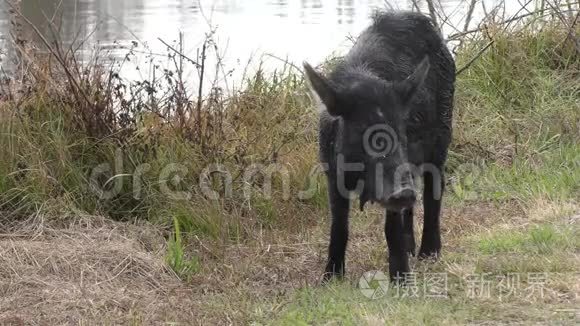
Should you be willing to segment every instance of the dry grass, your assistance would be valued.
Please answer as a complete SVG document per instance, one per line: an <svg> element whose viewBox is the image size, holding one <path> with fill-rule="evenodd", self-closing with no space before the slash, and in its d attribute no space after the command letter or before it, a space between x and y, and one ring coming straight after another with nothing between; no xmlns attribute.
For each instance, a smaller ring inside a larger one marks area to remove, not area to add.
<svg viewBox="0 0 580 326"><path fill-rule="evenodd" d="M151 322L165 320L177 312L188 317L189 311L170 311L171 300L176 301L178 295L185 304L188 297L178 293L182 285L178 277L163 262L165 239L156 227L143 223L136 225L113 222L102 218L87 216L77 220L69 226L53 228L45 224L40 217L9 230L2 230L0 244L0 323L11 322L17 324L58 324L88 322L126 323L138 317Z"/></svg>
<svg viewBox="0 0 580 326"><path fill-rule="evenodd" d="M274 297L295 288L315 284L322 258L316 248L321 246L300 234L273 239L271 235L262 237L251 244L223 247L207 242L201 243L199 253L203 258L203 271L193 277L189 283L182 282L164 263L166 239L158 227L145 223L131 224L116 222L93 216L86 216L69 225L48 226L56 222L45 222L39 217L33 221L25 221L1 232L0 245L0 323L27 324L129 323L152 324L167 321L224 321L250 317L242 307L246 298L261 298ZM217 310L214 305L237 306Z"/></svg>
<svg viewBox="0 0 580 326"><path fill-rule="evenodd" d="M208 239L200 239L188 249L200 256L202 270L184 283L164 264L165 238L159 228L147 223L127 224L87 215L68 225L45 222L39 217L4 230L0 242L0 322L16 324L65 324L92 323L155 324L168 321L186 323L247 323L251 321L265 321L286 311L294 297L307 289L318 290L326 254L327 222L319 223L312 227L294 232L266 230L256 235L255 239L236 245L223 245ZM553 207L547 216L543 208L523 210L514 205L512 210L501 210L496 203L446 207L444 214L443 233L445 248L443 260L435 264L412 261L417 272L445 271L459 277L475 272L480 265L501 272L503 256L496 255L497 261L470 255L470 240L502 225L520 229L522 221L534 221L541 215L551 223L569 223L573 228L580 227L578 218L571 218L568 212L580 213L579 207L570 205L562 210ZM380 210L370 210L364 213L354 213L351 240L348 251L347 285L358 304L364 304L364 299L352 286L365 271L385 268L386 251ZM580 294L578 280L567 274L568 279L559 278L548 285L551 292L545 303L550 307L568 307ZM385 319L369 308L368 321ZM580 267L580 257L570 258L576 266ZM345 289L340 287L334 290L342 293ZM474 306L492 304L485 301Z"/></svg>

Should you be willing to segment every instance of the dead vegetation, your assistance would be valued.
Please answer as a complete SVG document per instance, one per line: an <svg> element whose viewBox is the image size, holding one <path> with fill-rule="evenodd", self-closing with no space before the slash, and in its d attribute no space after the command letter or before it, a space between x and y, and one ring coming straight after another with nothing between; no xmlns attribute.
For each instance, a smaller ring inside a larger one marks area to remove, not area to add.
<svg viewBox="0 0 580 326"><path fill-rule="evenodd" d="M0 320L2 324L9 322L16 324L55 324L88 322L99 320L108 323L124 323L138 317L151 322L169 319L170 298L177 295L182 285L179 279L163 262L165 239L156 227L143 223L139 225L113 222L99 217L87 216L76 219L69 225L51 227L39 216L33 220L8 229L3 229L0 238L0 311Z"/></svg>
<svg viewBox="0 0 580 326"><path fill-rule="evenodd" d="M0 241L0 322L4 324L73 324L98 322L116 324L157 324L171 321L185 324L230 323L239 324L268 318L283 313L293 297L304 288L318 288L326 250L326 222L308 230L291 234L283 230L258 234L254 240L226 246L207 239L200 239L190 247L200 258L202 270L185 283L164 263L166 240L158 227L144 222L133 224L113 221L93 216L85 216L67 224L43 221L42 217L2 230ZM478 267L493 268L491 264L507 264L499 254L496 261L469 257L472 248L468 245L473 237L503 227L525 230L528 223L570 223L579 232L579 220L569 212L577 212L579 207L572 204L547 206L538 201L537 208L525 210L514 205L512 210L506 210L495 204L471 204L446 208L443 232L447 250L443 260L434 266L412 260L418 272L445 270L459 277L473 273ZM353 219L352 241L348 251L349 261L347 284L356 285L363 272L383 268L385 251L381 212L372 209L364 214L356 213ZM559 301L566 307L580 296L577 279L560 279L548 288L555 293L546 303L557 306ZM580 258L568 257L572 266L580 267Z"/></svg>

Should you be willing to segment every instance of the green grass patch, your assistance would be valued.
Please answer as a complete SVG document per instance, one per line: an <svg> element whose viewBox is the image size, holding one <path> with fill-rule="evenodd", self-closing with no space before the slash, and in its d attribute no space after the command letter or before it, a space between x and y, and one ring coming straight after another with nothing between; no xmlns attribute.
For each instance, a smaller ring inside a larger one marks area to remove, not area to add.
<svg viewBox="0 0 580 326"><path fill-rule="evenodd" d="M575 258L575 254L580 248L580 234L578 228L569 225L553 224L541 224L532 226L522 230L517 228L496 230L475 236L475 248L484 255L475 255L475 268L477 272L504 275L510 273L545 273L576 272L580 267L580 261Z"/></svg>
<svg viewBox="0 0 580 326"><path fill-rule="evenodd" d="M518 273L522 275L529 273L576 273L580 268L580 262L569 253L559 252L549 255L527 254L509 254L487 255L478 257L475 263L475 269L476 273L488 273L492 275L506 275L510 273Z"/></svg>
<svg viewBox="0 0 580 326"><path fill-rule="evenodd" d="M524 231L514 230L506 230L498 231L482 237L478 242L477 246L479 251L485 254L508 253L522 253L545 254L550 254L556 251L568 251L580 248L580 244L578 240L578 235L569 229L558 229L552 225L538 225Z"/></svg>
<svg viewBox="0 0 580 326"><path fill-rule="evenodd" d="M548 304L534 298L528 298L525 290L527 279L525 275L517 286L523 287L517 295L510 297L502 291L503 301L500 298L497 281L490 281L490 292L478 292L480 285L468 286L466 281L453 277L449 278L448 298L433 298L425 297L421 288L418 297L403 297L404 289L397 290L391 286L387 295L372 299L365 297L357 287L348 283L340 283L318 288L309 287L296 291L287 301L277 302L273 305L262 304L253 320L254 324L279 325L436 325L494 324L500 322L512 322L516 323L535 322L541 323L552 322L570 322L574 317L563 313L546 315L547 310L557 312L559 306L553 302ZM569 305L562 306L570 309Z"/></svg>
<svg viewBox="0 0 580 326"><path fill-rule="evenodd" d="M200 262L196 256L188 255L185 253L181 230L180 222L176 216L174 219L174 232L168 243L167 253L165 259L168 266L172 268L178 276L186 280L188 280L196 273L200 271Z"/></svg>
<svg viewBox="0 0 580 326"><path fill-rule="evenodd" d="M298 291L291 300L289 304L284 307L278 318L266 324L297 325L330 324L350 325L392 324L401 325L413 324L430 325L449 324L456 325L464 323L468 320L468 313L470 309L468 306L444 299L435 299L431 300L422 298L395 298L390 292L395 291L393 287L386 296L375 299L370 299L366 297L355 287L348 284L335 284L329 287L321 288L307 288Z"/></svg>

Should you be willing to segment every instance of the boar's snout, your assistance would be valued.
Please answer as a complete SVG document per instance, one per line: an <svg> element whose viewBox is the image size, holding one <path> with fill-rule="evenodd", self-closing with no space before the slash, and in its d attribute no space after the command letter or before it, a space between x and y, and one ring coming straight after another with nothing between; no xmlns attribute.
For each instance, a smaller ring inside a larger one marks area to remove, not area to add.
<svg viewBox="0 0 580 326"><path fill-rule="evenodd" d="M413 206L416 200L416 193L414 189L410 187L405 187L390 195L389 197L382 201L383 206L389 209L396 210L401 210L407 208L409 208Z"/></svg>

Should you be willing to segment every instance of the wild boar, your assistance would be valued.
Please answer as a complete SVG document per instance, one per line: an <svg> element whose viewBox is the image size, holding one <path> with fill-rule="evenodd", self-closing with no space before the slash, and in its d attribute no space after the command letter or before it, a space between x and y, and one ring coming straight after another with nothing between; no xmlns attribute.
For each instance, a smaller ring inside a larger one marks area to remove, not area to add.
<svg viewBox="0 0 580 326"><path fill-rule="evenodd" d="M409 254L415 255L415 244L413 232L413 209L416 199L416 178L422 178L423 186L424 224L419 258L438 257L441 249L440 224L441 198L444 187L443 171L452 134L452 116L455 76L455 63L441 36L429 18L420 13L379 13L374 16L372 24L361 34L348 54L338 62L326 77L305 62L304 66L307 79L322 107L319 124L319 143L320 161L327 166L328 194L332 218L328 259L324 276L325 281L345 274L345 254L348 238L349 193L359 194L361 211L367 201L379 203L386 209L385 235L388 247L389 275L393 281L409 272Z"/></svg>

